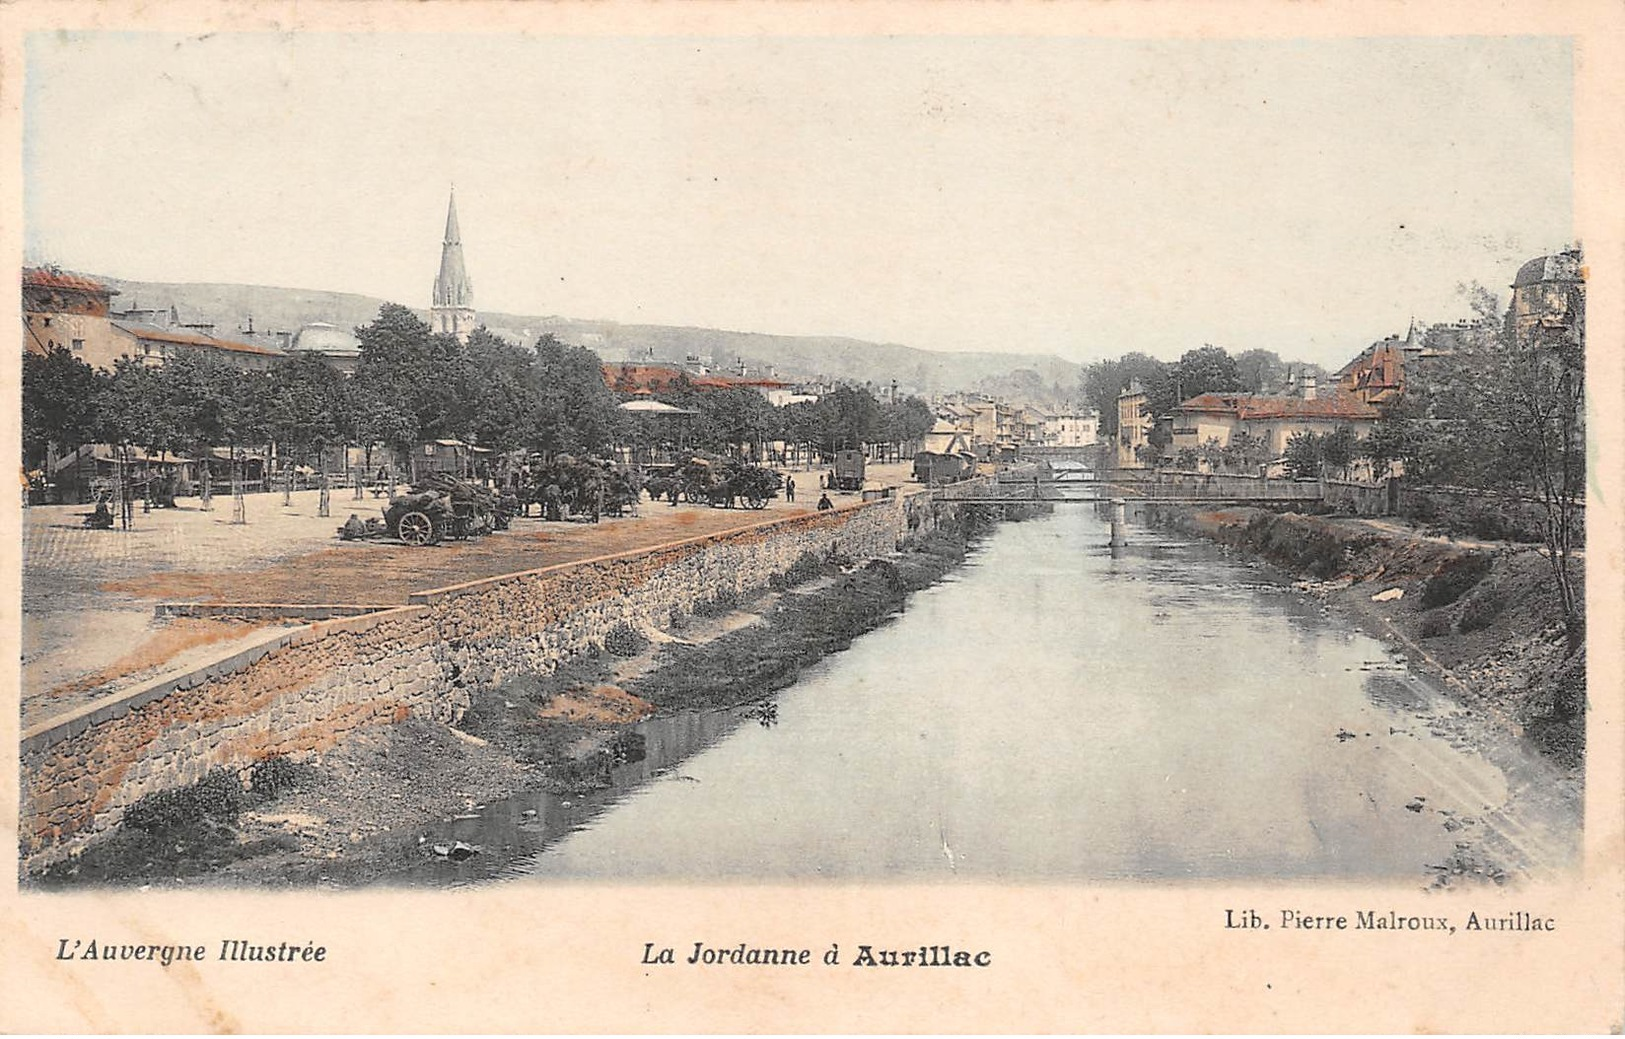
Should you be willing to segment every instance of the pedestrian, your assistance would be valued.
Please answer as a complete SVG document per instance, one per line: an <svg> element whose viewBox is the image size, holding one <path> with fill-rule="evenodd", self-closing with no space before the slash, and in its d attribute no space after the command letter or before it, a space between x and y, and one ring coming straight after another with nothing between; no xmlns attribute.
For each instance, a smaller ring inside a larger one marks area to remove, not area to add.
<svg viewBox="0 0 1625 1039"><path fill-rule="evenodd" d="M785 492L787 502L794 502L795 498L795 492L796 488L793 476L786 478Z"/></svg>
<svg viewBox="0 0 1625 1039"><path fill-rule="evenodd" d="M821 495L816 507L820 511L832 510L834 506L827 493Z"/></svg>

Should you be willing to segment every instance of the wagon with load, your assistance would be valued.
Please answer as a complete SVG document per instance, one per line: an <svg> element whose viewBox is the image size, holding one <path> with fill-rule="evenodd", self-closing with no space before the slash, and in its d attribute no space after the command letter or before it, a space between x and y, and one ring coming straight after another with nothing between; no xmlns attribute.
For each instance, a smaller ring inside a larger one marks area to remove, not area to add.
<svg viewBox="0 0 1625 1039"><path fill-rule="evenodd" d="M735 460L695 456L686 463L678 474L682 496L689 502L709 504L714 507L733 507L737 502L753 509L764 509L771 498L776 496L783 483L781 475L769 468Z"/></svg>
<svg viewBox="0 0 1625 1039"><path fill-rule="evenodd" d="M436 544L448 538L464 540L507 528L513 512L512 504L487 487L471 481L441 473L430 473L412 487L409 493L392 498L384 516L387 533L407 544L417 546Z"/></svg>

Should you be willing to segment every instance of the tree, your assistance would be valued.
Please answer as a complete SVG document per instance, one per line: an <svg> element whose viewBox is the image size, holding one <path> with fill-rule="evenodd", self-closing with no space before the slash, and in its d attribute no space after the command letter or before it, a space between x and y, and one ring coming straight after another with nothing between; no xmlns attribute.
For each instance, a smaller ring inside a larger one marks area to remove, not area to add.
<svg viewBox="0 0 1625 1039"><path fill-rule="evenodd" d="M861 448L864 444L876 441L881 419L879 405L872 395L858 387L843 385L820 398L816 405L828 414L824 441L819 445L827 457L839 450Z"/></svg>
<svg viewBox="0 0 1625 1039"><path fill-rule="evenodd" d="M48 445L54 444L63 453L97 440L98 410L107 388L108 378L60 347L43 356L27 352L23 358L21 421L25 464L32 468L44 462Z"/></svg>
<svg viewBox="0 0 1625 1039"><path fill-rule="evenodd" d="M1575 281L1563 287L1562 321L1552 324L1541 322L1523 334L1512 326L1510 313L1485 388L1486 403L1494 409L1490 432L1498 434L1506 489L1535 498L1543 508L1542 537L1563 612L1568 651L1571 655L1584 645L1583 604L1575 575L1575 552L1583 544L1580 529L1584 506L1586 469L1585 384L1585 295L1583 282Z"/></svg>
<svg viewBox="0 0 1625 1039"><path fill-rule="evenodd" d="M536 358L533 353L498 337L482 326L471 333L467 346L463 391L467 402L461 410L467 415L466 430L469 440L501 451L509 451L522 447L532 439L538 406L538 395L530 374Z"/></svg>
<svg viewBox="0 0 1625 1039"><path fill-rule="evenodd" d="M1237 388L1242 392L1258 394L1263 392L1265 388L1278 385L1286 369L1277 352L1261 349L1250 349L1238 353L1234 359L1238 383Z"/></svg>
<svg viewBox="0 0 1625 1039"><path fill-rule="evenodd" d="M1351 426L1339 425L1333 431L1322 436L1321 441L1321 457L1326 467L1346 477L1348 468L1357 454L1357 439Z"/></svg>
<svg viewBox="0 0 1625 1039"><path fill-rule="evenodd" d="M1323 438L1318 434L1307 431L1301 431L1293 434L1288 440L1284 451L1285 463L1288 474L1295 478L1303 478L1318 477L1321 473L1324 460Z"/></svg>
<svg viewBox="0 0 1625 1039"><path fill-rule="evenodd" d="M1378 420L1370 436L1360 441L1360 454L1370 459L1375 473L1380 476L1390 471L1394 462L1403 463L1407 474L1419 469L1424 432L1413 413L1414 408L1408 399L1403 398L1396 404L1390 405Z"/></svg>
<svg viewBox="0 0 1625 1039"><path fill-rule="evenodd" d="M527 432L528 447L543 454L600 454L608 452L623 430L623 416L618 401L605 382L599 357L587 348L566 346L550 334L542 336L535 346L535 360L528 375L530 389L536 402L536 415Z"/></svg>
<svg viewBox="0 0 1625 1039"><path fill-rule="evenodd" d="M1225 469L1236 472L1252 472L1260 465L1270 460L1266 442L1262 435L1253 434L1243 430L1238 430L1232 433L1228 443L1222 451L1221 460Z"/></svg>
<svg viewBox="0 0 1625 1039"><path fill-rule="evenodd" d="M271 437L292 457L305 464L320 464L326 448L345 440L355 423L348 412L349 400L344 387L344 377L316 354L302 353L279 364L271 370L265 392L265 416Z"/></svg>
<svg viewBox="0 0 1625 1039"><path fill-rule="evenodd" d="M1089 406L1099 411L1101 418L1101 435L1113 439L1118 435L1118 396L1132 383L1137 381L1147 394L1149 411L1154 415L1164 414L1178 403L1176 387L1170 376L1170 365L1141 352L1129 352L1114 360L1103 360L1089 365L1083 370L1080 390Z"/></svg>
<svg viewBox="0 0 1625 1039"><path fill-rule="evenodd" d="M1222 348L1210 344L1183 354L1174 373L1177 399L1169 407L1205 393L1238 392L1242 387L1236 361Z"/></svg>
<svg viewBox="0 0 1625 1039"><path fill-rule="evenodd" d="M99 438L120 446L139 446L154 454L174 448L183 438L180 421L185 418L169 407L168 391L175 379L174 374L164 375L164 369L151 367L127 358L117 360L103 403L101 429Z"/></svg>
<svg viewBox="0 0 1625 1039"><path fill-rule="evenodd" d="M922 440L935 424L935 417L927 402L918 397L910 396L902 401L881 405L881 426L883 439L890 444L902 445Z"/></svg>
<svg viewBox="0 0 1625 1039"><path fill-rule="evenodd" d="M462 346L453 335L437 335L407 307L386 302L373 322L355 329L360 343L360 356L356 374L371 401L367 409L383 420L378 425L398 435L410 429L407 439L391 442L397 449L408 453L419 439L465 436L469 414L466 406L467 374ZM401 421L402 415L377 415L379 401L392 401L412 422Z"/></svg>

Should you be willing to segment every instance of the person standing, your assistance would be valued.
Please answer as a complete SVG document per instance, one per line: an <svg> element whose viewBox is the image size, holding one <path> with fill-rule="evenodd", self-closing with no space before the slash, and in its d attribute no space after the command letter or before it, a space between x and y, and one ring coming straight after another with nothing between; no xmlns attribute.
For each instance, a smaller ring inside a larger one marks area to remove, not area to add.
<svg viewBox="0 0 1625 1039"><path fill-rule="evenodd" d="M786 479L785 489L787 502L794 502L795 498L795 482L792 475Z"/></svg>

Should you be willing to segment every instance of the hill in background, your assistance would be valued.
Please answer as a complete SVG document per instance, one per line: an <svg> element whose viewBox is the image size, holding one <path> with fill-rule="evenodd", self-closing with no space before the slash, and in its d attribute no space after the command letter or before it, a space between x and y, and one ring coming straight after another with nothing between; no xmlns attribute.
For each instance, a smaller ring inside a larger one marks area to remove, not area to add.
<svg viewBox="0 0 1625 1039"><path fill-rule="evenodd" d="M826 377L887 385L894 379L904 391L929 395L956 390L993 392L1033 402L1066 400L1075 397L1081 365L1051 355L937 351L830 336L788 336L692 327L635 324L482 311L480 317L495 333L530 347L542 333L592 349L608 362L653 357L660 362L681 362L689 355L708 357L721 369L742 358L754 375L772 367L778 377L790 380ZM304 324L321 320L348 330L373 320L384 300L359 294L248 285L145 282L92 275L120 292L115 307L176 308L184 322L214 322L217 335L228 336L247 330L250 317L255 331L297 331Z"/></svg>

